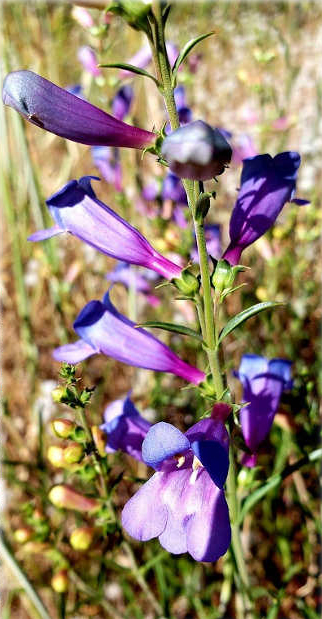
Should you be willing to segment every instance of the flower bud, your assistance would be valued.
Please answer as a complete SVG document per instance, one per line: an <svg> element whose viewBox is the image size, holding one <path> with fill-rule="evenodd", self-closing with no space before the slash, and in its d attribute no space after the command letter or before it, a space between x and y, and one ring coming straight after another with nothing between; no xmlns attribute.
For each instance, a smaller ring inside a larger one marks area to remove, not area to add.
<svg viewBox="0 0 322 619"><path fill-rule="evenodd" d="M106 436L104 432L97 426L92 426L91 429L93 440L96 448L98 452L101 457L106 457L107 453L105 449L106 443Z"/></svg>
<svg viewBox="0 0 322 619"><path fill-rule="evenodd" d="M15 530L13 535L16 542L23 544L28 541L32 537L33 531L30 527L22 527L20 528Z"/></svg>
<svg viewBox="0 0 322 619"><path fill-rule="evenodd" d="M47 453L47 458L52 465L56 467L63 467L65 463L64 460L64 449L58 446L53 445L48 448Z"/></svg>
<svg viewBox="0 0 322 619"><path fill-rule="evenodd" d="M218 293L221 293L224 289L228 288L232 285L235 278L235 274L230 264L226 260L220 259L217 263L216 268L212 276L212 283Z"/></svg>
<svg viewBox="0 0 322 619"><path fill-rule="evenodd" d="M94 530L92 527L88 527L84 526L85 527L80 527L76 529L71 533L70 538L70 543L72 547L76 550L82 550L84 551L88 549L91 544L93 540L94 534Z"/></svg>
<svg viewBox="0 0 322 619"><path fill-rule="evenodd" d="M75 427L75 424L71 421L67 419L54 419L51 423L51 427L55 435L59 437L59 438L63 438L65 439L70 437Z"/></svg>
<svg viewBox="0 0 322 619"><path fill-rule="evenodd" d="M59 403L66 398L66 388L62 386L57 386L52 392L52 397L53 401Z"/></svg>
<svg viewBox="0 0 322 619"><path fill-rule="evenodd" d="M200 180L205 180L210 179L224 172L225 166L230 162L232 154L232 149L226 140L218 129L214 129L205 122L198 120L180 127L171 133L164 139L161 150L162 156L166 159L169 164L171 171L179 177Z"/></svg>
<svg viewBox="0 0 322 619"><path fill-rule="evenodd" d="M218 402L214 404L211 414L211 418L215 420L219 420L225 423L232 410L232 408L228 403L224 402Z"/></svg>
<svg viewBox="0 0 322 619"><path fill-rule="evenodd" d="M189 296L193 296L199 290L200 284L197 278L187 269L182 270L179 278L174 278L172 281L176 286L184 295Z"/></svg>
<svg viewBox="0 0 322 619"><path fill-rule="evenodd" d="M55 485L50 491L48 496L51 502L58 508L75 510L81 512L89 512L98 510L100 508L100 504L98 500L84 496L67 485Z"/></svg>
<svg viewBox="0 0 322 619"><path fill-rule="evenodd" d="M58 593L63 593L67 591L69 582L68 579L67 570L61 570L55 574L52 578L51 581L51 585L54 591Z"/></svg>
<svg viewBox="0 0 322 619"><path fill-rule="evenodd" d="M78 463L82 458L84 454L84 449L82 445L76 442L73 442L67 447L63 450L63 456L64 462L69 464Z"/></svg>

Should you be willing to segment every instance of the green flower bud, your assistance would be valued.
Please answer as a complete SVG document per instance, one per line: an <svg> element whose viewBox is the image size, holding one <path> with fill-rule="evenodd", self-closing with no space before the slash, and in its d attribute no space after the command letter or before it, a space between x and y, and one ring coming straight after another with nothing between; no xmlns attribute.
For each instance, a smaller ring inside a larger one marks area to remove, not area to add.
<svg viewBox="0 0 322 619"><path fill-rule="evenodd" d="M72 434L72 439L73 437L74 441L82 443L85 442L87 437L86 434L85 429L80 426L76 426Z"/></svg>
<svg viewBox="0 0 322 619"><path fill-rule="evenodd" d="M33 534L33 530L29 527L22 527L20 528L15 530L13 535L16 542L23 544L28 541L29 541Z"/></svg>
<svg viewBox="0 0 322 619"><path fill-rule="evenodd" d="M187 269L182 269L180 278L174 278L172 281L180 291L186 296L193 297L198 290L199 290L200 284L197 277Z"/></svg>
<svg viewBox="0 0 322 619"><path fill-rule="evenodd" d="M229 262L224 259L220 259L217 263L215 270L211 278L211 282L215 289L220 295L223 291L231 289L234 283L237 273L246 269L244 268L248 268L240 265L231 266Z"/></svg>
<svg viewBox="0 0 322 619"><path fill-rule="evenodd" d="M52 445L48 448L47 453L47 458L52 465L56 467L63 467L65 463L64 460L64 449L61 447Z"/></svg>
<svg viewBox="0 0 322 619"><path fill-rule="evenodd" d="M67 591L69 582L68 577L67 570L61 570L55 574L54 575L51 580L51 586L55 592L59 593L63 593Z"/></svg>
<svg viewBox="0 0 322 619"><path fill-rule="evenodd" d="M63 458L65 462L69 464L78 463L82 458L84 454L84 449L82 445L76 442L73 442L67 447L63 450Z"/></svg>
<svg viewBox="0 0 322 619"><path fill-rule="evenodd" d="M55 485L50 491L48 496L50 500L56 507L64 509L70 509L85 513L97 511L100 507L100 502L96 499L87 497L76 491L66 485Z"/></svg>
<svg viewBox="0 0 322 619"><path fill-rule="evenodd" d="M70 543L72 547L76 550L83 551L87 550L91 544L93 540L94 534L94 528L92 527L83 526L76 529L71 533L70 538Z"/></svg>
<svg viewBox="0 0 322 619"><path fill-rule="evenodd" d="M67 419L54 419L51 423L51 427L55 435L61 438L65 439L70 437L75 427L75 423Z"/></svg>
<svg viewBox="0 0 322 619"><path fill-rule="evenodd" d="M66 399L67 395L66 388L63 386L57 386L52 392L52 397L53 401L59 403Z"/></svg>

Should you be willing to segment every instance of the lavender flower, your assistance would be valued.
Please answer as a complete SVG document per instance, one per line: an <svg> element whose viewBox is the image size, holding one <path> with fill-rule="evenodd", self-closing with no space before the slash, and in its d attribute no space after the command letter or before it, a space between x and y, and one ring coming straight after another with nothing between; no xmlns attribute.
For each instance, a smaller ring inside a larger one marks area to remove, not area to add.
<svg viewBox="0 0 322 619"><path fill-rule="evenodd" d="M171 171L180 177L201 180L206 180L223 173L226 164L230 162L232 152L231 148L221 132L202 121L198 120L180 127L165 137L162 145L161 152L164 158L168 161Z"/></svg>
<svg viewBox="0 0 322 619"><path fill-rule="evenodd" d="M38 241L46 239L63 232L69 232L99 251L112 257L149 268L169 279L179 276L181 268L158 253L138 231L102 202L97 199L90 182L93 177L86 177L71 181L46 201L56 225L49 229L38 231L28 238L32 241Z"/></svg>
<svg viewBox="0 0 322 619"><path fill-rule="evenodd" d="M78 49L77 57L79 61L82 65L85 70L95 77L99 77L102 73L101 69L97 66L98 63L95 51L91 47L87 46L83 46Z"/></svg>
<svg viewBox="0 0 322 619"><path fill-rule="evenodd" d="M121 283L128 289L133 287L135 291L143 294L150 305L157 307L160 303L160 299L152 294L151 293L151 286L145 274L139 272L130 267L130 265L124 262L120 262L114 269L106 275L106 279L113 283ZM158 276L154 273L152 274L156 276Z"/></svg>
<svg viewBox="0 0 322 619"><path fill-rule="evenodd" d="M230 543L230 529L228 508L222 488L228 472L228 435L222 422L209 418L200 421L183 434L176 428L165 422L158 423L150 428L142 445L142 459L157 471L126 504L122 513L122 524L126 531L136 539L144 541L157 537L164 548L175 554L189 552L194 559L200 561L215 561L226 552Z"/></svg>
<svg viewBox="0 0 322 619"><path fill-rule="evenodd" d="M243 434L246 444L252 453L256 455L259 446L268 434L274 419L279 403L282 392L292 387L291 372L291 362L284 359L276 359L268 360L263 357L256 355L248 354L243 356L239 369L236 375L242 383L244 388L243 399L250 404L242 408L240 416ZM249 465L254 465L256 461L256 457L252 457L248 460L246 457L245 463Z"/></svg>
<svg viewBox="0 0 322 619"><path fill-rule="evenodd" d="M114 148L107 146L92 146L91 149L92 158L95 165L104 179L109 184L114 185L116 191L120 193L123 189L122 180L122 170L119 149L115 147Z"/></svg>
<svg viewBox="0 0 322 619"><path fill-rule="evenodd" d="M106 407L104 413L104 422L100 427L107 435L106 452L111 453L119 449L138 460L142 460L142 443L147 433L151 426L151 424L141 416L128 395L126 398L116 400Z"/></svg>
<svg viewBox="0 0 322 619"><path fill-rule="evenodd" d="M259 155L244 161L241 179L241 185L236 203L234 207L230 222L230 236L231 242L222 257L234 265L238 264L242 251L266 232L273 224L286 202L290 201L300 205L308 201L293 198L295 193L297 173L300 163L300 155L295 152L283 152L272 158L269 154Z"/></svg>
<svg viewBox="0 0 322 619"><path fill-rule="evenodd" d="M26 119L44 129L67 139L89 145L104 145L142 149L150 145L155 141L156 135L148 131L128 125L108 114L102 110L75 96L42 77L30 71L16 71L6 76L3 87L3 100L5 104L14 108Z"/></svg>
<svg viewBox="0 0 322 619"><path fill-rule="evenodd" d="M111 302L108 293L104 296L103 302L96 300L90 301L82 310L74 323L74 329L81 339L72 344L67 344L56 349L53 354L56 360L74 364L79 362L95 354L101 353L112 357L121 362L137 367L164 372L169 372L181 377L190 382L197 384L203 380L205 376L203 372L181 360L172 350L156 338L143 329L135 327L134 323L118 312Z"/></svg>

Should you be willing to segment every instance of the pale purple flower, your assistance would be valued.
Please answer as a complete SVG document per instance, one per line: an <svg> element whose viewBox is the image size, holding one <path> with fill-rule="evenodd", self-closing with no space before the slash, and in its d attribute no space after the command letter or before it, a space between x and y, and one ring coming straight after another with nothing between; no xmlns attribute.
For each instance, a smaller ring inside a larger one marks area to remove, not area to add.
<svg viewBox="0 0 322 619"><path fill-rule="evenodd" d="M103 354L111 357L123 363L150 370L173 373L197 385L205 378L205 374L196 368L182 361L173 351L160 341L142 328L136 328L135 323L118 312L111 302L108 293L104 297L103 302L96 300L90 301L82 310L73 325L75 331L81 339L72 344L68 344L55 349L53 355L56 360L74 364L79 362L95 354Z"/></svg>
<svg viewBox="0 0 322 619"><path fill-rule="evenodd" d="M92 146L91 149L92 158L95 165L104 179L109 184L114 185L116 191L120 192L123 190L122 177L122 167L121 165L119 149L115 147L103 146Z"/></svg>
<svg viewBox="0 0 322 619"><path fill-rule="evenodd" d="M176 554L187 552L197 561L215 561L227 551L230 543L230 526L228 509L223 490L228 470L228 435L224 425L221 421L209 418L200 421L183 434L172 425L164 422L157 423L150 428L142 445L142 459L157 471L126 504L122 513L122 525L129 534L136 539L143 541L158 537L161 545L170 552Z"/></svg>
<svg viewBox="0 0 322 619"><path fill-rule="evenodd" d="M233 139L232 145L233 153L232 158L232 162L238 165L242 163L244 159L251 158L259 154L255 146L253 139L249 135L245 134L240 135Z"/></svg>
<svg viewBox="0 0 322 619"><path fill-rule="evenodd" d="M143 149L155 142L156 134L127 124L117 119L86 101L81 99L33 72L21 70L8 74L4 81L3 88L3 99L4 103L16 109L25 119L50 132L73 141L89 145L103 145Z"/></svg>
<svg viewBox="0 0 322 619"><path fill-rule="evenodd" d="M151 285L145 273L139 272L128 264L124 262L119 262L113 270L106 275L106 279L113 283L122 283L127 289L134 288L135 292L142 293L151 306L156 307L160 304L160 299L151 293Z"/></svg>
<svg viewBox="0 0 322 619"><path fill-rule="evenodd" d="M95 77L99 77L102 73L101 69L97 66L98 62L97 57L95 51L91 47L87 46L83 46L79 48L77 53L77 57L79 61L82 65L85 70Z"/></svg>
<svg viewBox="0 0 322 619"><path fill-rule="evenodd" d="M83 7L74 5L71 12L72 17L83 27L87 29L91 28L94 24L93 18L92 17L90 13Z"/></svg>
<svg viewBox="0 0 322 619"><path fill-rule="evenodd" d="M180 275L182 269L178 266L157 252L137 229L132 226L106 205L97 198L91 186L91 177L85 176L78 181L74 180L66 184L63 188L46 201L55 224L52 228L36 232L28 238L32 241L40 241L64 232L69 232L101 252L114 258L134 264L140 265L155 271L164 277L171 279Z"/></svg>
<svg viewBox="0 0 322 619"><path fill-rule="evenodd" d="M142 460L142 443L147 433L151 426L151 424L141 416L128 395L126 398L115 400L106 407L104 413L104 422L100 427L107 435L106 452L110 453L117 450L121 450L138 460Z"/></svg>
<svg viewBox="0 0 322 619"><path fill-rule="evenodd" d="M247 446L252 453L252 457L244 459L244 463L252 467L256 462L256 453L261 442L265 439L269 432L277 410L283 390L292 389L291 370L292 362L284 359L275 359L269 360L258 355L248 354L243 356L241 362L238 372L235 374L243 384L244 389L243 396L243 401L250 403L241 409L240 417L243 435Z"/></svg>
<svg viewBox="0 0 322 619"><path fill-rule="evenodd" d="M301 159L297 152L283 152L272 158L269 154L259 155L244 161L239 192L230 221L230 236L231 242L222 257L233 265L238 264L242 251L265 233L273 224L286 202L290 201L300 205L307 204L306 200L294 198L297 174Z"/></svg>

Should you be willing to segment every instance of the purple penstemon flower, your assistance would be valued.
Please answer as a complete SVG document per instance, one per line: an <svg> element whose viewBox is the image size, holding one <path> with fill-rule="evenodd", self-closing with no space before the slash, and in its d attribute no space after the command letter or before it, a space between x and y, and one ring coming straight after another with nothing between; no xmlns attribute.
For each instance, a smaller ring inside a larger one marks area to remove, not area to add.
<svg viewBox="0 0 322 619"><path fill-rule="evenodd" d="M91 177L85 176L78 181L74 180L67 183L63 188L46 201L56 226L45 230L37 231L28 238L32 241L38 241L46 239L64 232L69 232L101 252L114 258L134 264L140 265L155 271L166 278L171 279L180 275L182 269L178 266L158 253L138 230L132 226L106 205L97 198L91 186Z"/></svg>
<svg viewBox="0 0 322 619"><path fill-rule="evenodd" d="M228 470L228 434L222 421L209 418L199 421L184 434L170 424L161 422L152 426L142 444L142 459L156 470L154 474L125 505L122 514L122 525L129 534L136 539L143 541L158 537L161 545L170 552L177 554L188 552L196 561L215 561L227 551L230 543L230 526L228 509L223 489Z"/></svg>
<svg viewBox="0 0 322 619"><path fill-rule="evenodd" d="M309 203L308 201L294 198L296 187L297 174L301 159L299 153L290 151L278 154L273 159L269 154L260 155L244 160L241 178L241 185L230 221L230 237L231 241L223 256L232 265L238 264L242 251L265 233L273 224L286 202L293 202L300 205Z"/></svg>
<svg viewBox="0 0 322 619"><path fill-rule="evenodd" d="M110 453L117 450L121 450L138 460L142 460L142 443L151 425L148 421L141 416L128 395L126 398L116 400L108 405L105 409L104 414L104 423L99 427L107 434L106 452Z"/></svg>
<svg viewBox="0 0 322 619"><path fill-rule="evenodd" d="M151 293L151 285L144 273L139 272L129 265L129 263L121 262L116 265L113 271L109 272L106 276L106 279L113 283L121 283L128 289L133 287L135 291L143 294L150 305L157 307L160 303L160 299Z"/></svg>
<svg viewBox="0 0 322 619"><path fill-rule="evenodd" d="M156 134L124 123L84 100L77 97L44 78L30 71L21 70L8 74L4 81L3 88L3 102L17 110L25 119L50 132L73 141L89 145L102 145L143 149L155 142Z"/></svg>
<svg viewBox="0 0 322 619"><path fill-rule="evenodd" d="M103 302L96 300L90 301L82 310L73 325L75 332L79 335L80 339L74 343L61 346L54 351L53 355L56 360L74 364L79 362L95 354L101 353L110 356L119 361L133 366L151 370L172 373L194 384L198 384L205 378L205 374L198 369L186 363L177 356L173 351L160 341L142 328L136 328L135 323L118 312L111 302L108 293L104 296Z"/></svg>
<svg viewBox="0 0 322 619"><path fill-rule="evenodd" d="M266 358L256 355L248 354L243 356L241 362L238 372L235 374L243 384L243 400L249 403L241 409L240 417L243 435L247 446L252 453L252 456L244 458L244 463L252 467L256 462L256 453L261 442L265 439L271 428L279 403L281 395L283 391L292 388L291 371L292 362L284 359L277 359L267 360Z"/></svg>

